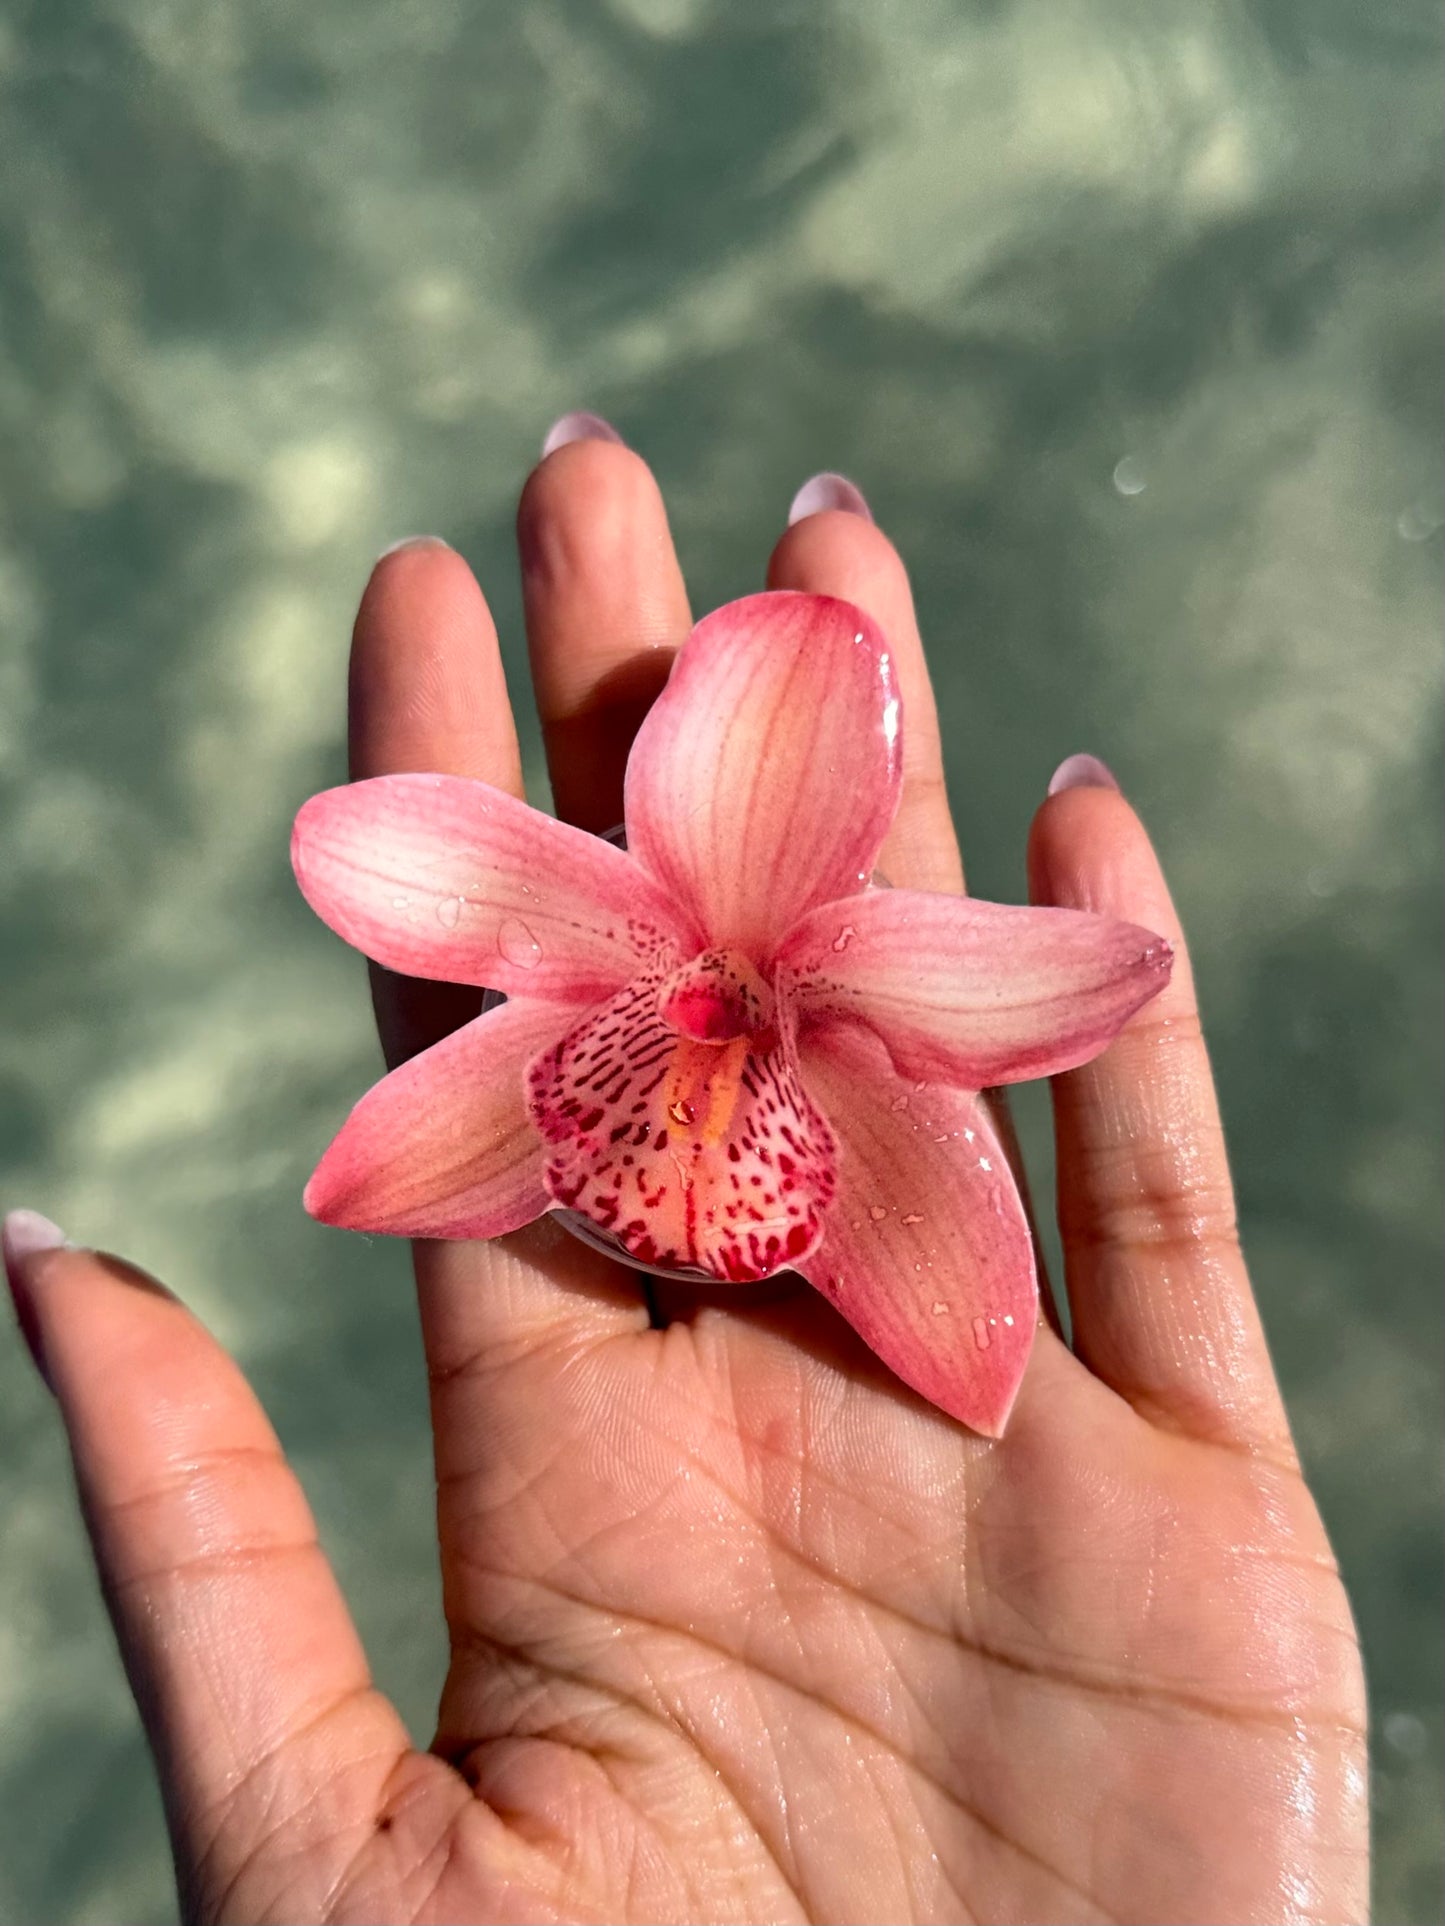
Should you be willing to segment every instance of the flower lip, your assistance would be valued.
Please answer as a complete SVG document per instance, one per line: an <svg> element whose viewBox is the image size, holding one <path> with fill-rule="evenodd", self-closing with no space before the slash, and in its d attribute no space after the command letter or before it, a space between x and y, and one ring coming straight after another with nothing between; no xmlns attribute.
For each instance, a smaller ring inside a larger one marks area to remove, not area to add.
<svg viewBox="0 0 1445 1926"><path fill-rule="evenodd" d="M664 1265L634 1255L614 1233L602 1229L589 1217L580 1211L565 1207L556 1207L552 1213L553 1220L583 1244L630 1269L664 1281L716 1289L720 1281L713 1272L680 1264ZM779 1271L789 1269L790 1265L781 1265Z"/></svg>
<svg viewBox="0 0 1445 1926"><path fill-rule="evenodd" d="M796 1053L787 1025L770 1025L764 1036L705 1043L682 1035L663 1018L659 994L668 979L660 972L635 982L587 1015L533 1061L528 1071L528 1109L546 1147L544 1180L553 1204L580 1210L604 1231L615 1232L632 1256L653 1272L701 1268L721 1282L753 1281L797 1264L816 1244L837 1182L834 1137L799 1081Z"/></svg>
<svg viewBox="0 0 1445 1926"><path fill-rule="evenodd" d="M748 959L735 952L709 949L680 967L658 993L658 1014L679 1039L666 1092L668 1119L685 1135L717 1138L734 1114L746 1052L722 1047L756 1036L764 1048L774 1047L777 1040L772 1024L774 1001L771 989ZM716 1272L691 1265L634 1255L622 1238L577 1209L559 1205L551 1211L556 1222L577 1240L627 1267L668 1282L715 1290L721 1281ZM625 851L628 845L625 824L605 832L601 839ZM793 1269L792 1259L778 1263L765 1277L775 1277ZM483 1009L503 1000L496 993L488 992ZM713 1047L689 1049L688 1044Z"/></svg>

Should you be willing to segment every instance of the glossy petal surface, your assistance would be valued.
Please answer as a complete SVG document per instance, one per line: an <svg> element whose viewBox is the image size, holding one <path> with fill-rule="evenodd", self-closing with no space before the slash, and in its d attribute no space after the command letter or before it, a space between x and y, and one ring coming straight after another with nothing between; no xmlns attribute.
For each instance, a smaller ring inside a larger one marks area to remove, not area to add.
<svg viewBox="0 0 1445 1926"><path fill-rule="evenodd" d="M301 889L316 913L353 946L390 969L412 976L493 987L512 994L583 1001L608 996L670 945L697 948L687 923L628 855L477 780L400 774L347 785L314 796L298 814L292 838L293 863Z"/></svg>
<svg viewBox="0 0 1445 1926"><path fill-rule="evenodd" d="M699 622L677 660L670 681L639 730L626 773L628 847L719 947L742 950L764 966L782 936L810 907L856 891L869 875L898 803L901 761L899 702L885 639L870 619L850 604L827 597L773 592L735 601Z"/></svg>
<svg viewBox="0 0 1445 1926"><path fill-rule="evenodd" d="M884 1040L900 1074L973 1089L1052 1075L1088 1061L1106 1047L1129 1017L1167 982L1172 959L1169 943L1132 924L1083 912L1006 906L946 895L870 889L865 894L813 911L788 936L779 955L804 1026L838 1016L863 1020Z"/></svg>
<svg viewBox="0 0 1445 1926"><path fill-rule="evenodd" d="M664 977L639 979L580 1023L532 1066L529 1082L533 1118L548 1146L546 1180L551 1197L617 1237L635 1258L662 1268L697 1268L729 1282L761 1277L796 1261L815 1245L835 1184L832 1134L803 1093L787 1040L773 1032L771 1048L753 1047L745 1036L718 1045L678 1034L658 1013Z"/></svg>
<svg viewBox="0 0 1445 1926"><path fill-rule="evenodd" d="M322 1221L366 1232L448 1238L490 1237L518 1228L551 1208L543 1179L544 1147L529 1116L525 1099L525 1064L556 1034L560 1018L555 1007L512 1002L482 1016L390 1073L361 1099L323 1157L305 1192L306 1210Z"/></svg>
<svg viewBox="0 0 1445 1926"><path fill-rule="evenodd" d="M1038 1313L1034 1251L1021 1199L984 1104L977 1096L942 1085L917 1086L896 1076L881 1043L865 1032L841 1025L800 1044L803 1078L839 1142L839 1189L820 1244L797 1266L897 1376L936 1406L987 1436L1001 1435L1026 1364Z"/></svg>

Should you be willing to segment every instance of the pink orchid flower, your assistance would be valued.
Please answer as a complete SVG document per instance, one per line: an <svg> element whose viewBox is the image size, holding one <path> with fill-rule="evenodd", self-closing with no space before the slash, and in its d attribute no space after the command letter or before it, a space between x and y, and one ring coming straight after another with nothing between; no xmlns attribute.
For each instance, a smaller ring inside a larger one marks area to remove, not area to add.
<svg viewBox="0 0 1445 1926"><path fill-rule="evenodd" d="M697 624L638 734L625 772L625 850L553 819L479 780L405 774L341 786L310 799L296 819L292 862L307 902L345 940L392 971L502 991L508 999L387 1076L357 1104L312 1177L304 1203L323 1222L374 1232L452 1239L497 1237L556 1209L578 1214L636 1264L735 1282L800 1271L907 1385L980 1433L1000 1434L1019 1385L1037 1321L1036 1259L1024 1205L982 1089L1066 1070L1093 1058L1168 977L1169 944L1139 927L1076 911L1011 907L878 885L873 868L901 797L901 706L886 640L866 614L840 599L766 592L724 606Z"/></svg>

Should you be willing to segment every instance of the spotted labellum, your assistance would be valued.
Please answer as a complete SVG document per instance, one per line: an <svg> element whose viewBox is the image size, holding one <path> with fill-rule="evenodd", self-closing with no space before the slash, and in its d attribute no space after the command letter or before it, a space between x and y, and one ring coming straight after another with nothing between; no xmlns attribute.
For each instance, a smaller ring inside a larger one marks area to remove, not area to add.
<svg viewBox="0 0 1445 1926"><path fill-rule="evenodd" d="M383 1078L356 1106L310 1180L305 1206L322 1221L371 1232L453 1239L497 1237L549 1212L638 1267L734 1284L795 1270L831 1302L898 1377L939 1408L989 1436L1001 1433L1026 1363L1038 1313L1034 1249L1019 1191L982 1090L1070 1069L1094 1057L1168 978L1170 946L1142 928L1082 912L1004 906L880 885L873 869L900 800L902 711L886 639L861 610L831 597L777 591L721 607L696 626L632 746L625 783L625 848L557 821L479 780L408 774L354 783L311 798L296 818L292 860L307 902L349 943L394 972L499 991L506 1000Z"/></svg>

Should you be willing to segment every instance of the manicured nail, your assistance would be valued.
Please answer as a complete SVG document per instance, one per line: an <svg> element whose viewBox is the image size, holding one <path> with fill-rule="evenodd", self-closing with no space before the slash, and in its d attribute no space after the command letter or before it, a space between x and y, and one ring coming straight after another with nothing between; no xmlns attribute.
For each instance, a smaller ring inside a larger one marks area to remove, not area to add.
<svg viewBox="0 0 1445 1926"><path fill-rule="evenodd" d="M841 510L857 515L870 522L874 519L864 495L854 483L840 473L825 471L814 475L803 484L794 497L787 517L789 526L807 517L825 510Z"/></svg>
<svg viewBox="0 0 1445 1926"><path fill-rule="evenodd" d="M562 415L553 423L543 442L542 454L544 458L568 443L583 440L595 440L622 444L623 438L611 424L597 414L585 411L573 411Z"/></svg>
<svg viewBox="0 0 1445 1926"><path fill-rule="evenodd" d="M428 534L420 534L401 538L382 550L377 558L378 562L396 553L413 548L431 546L444 547L448 546L441 537Z"/></svg>
<svg viewBox="0 0 1445 1926"><path fill-rule="evenodd" d="M28 1277L31 1261L41 1254L69 1246L63 1231L44 1215L27 1209L17 1209L7 1213L0 1231L0 1248L18 1326L37 1371L49 1389L53 1389L40 1341L38 1321Z"/></svg>
<svg viewBox="0 0 1445 1926"><path fill-rule="evenodd" d="M1106 764L1098 758L1088 753L1078 753L1067 758L1058 766L1049 783L1047 794L1053 796L1066 790L1078 788L1097 788L1120 792L1120 784Z"/></svg>

